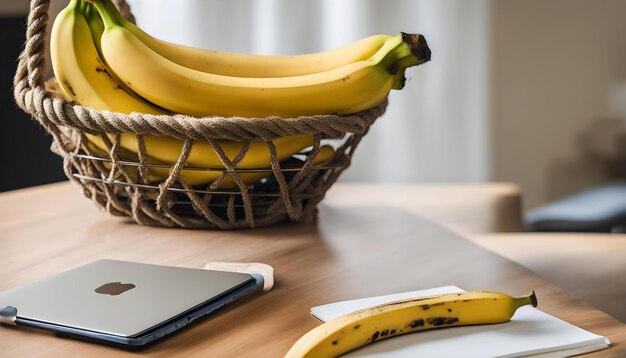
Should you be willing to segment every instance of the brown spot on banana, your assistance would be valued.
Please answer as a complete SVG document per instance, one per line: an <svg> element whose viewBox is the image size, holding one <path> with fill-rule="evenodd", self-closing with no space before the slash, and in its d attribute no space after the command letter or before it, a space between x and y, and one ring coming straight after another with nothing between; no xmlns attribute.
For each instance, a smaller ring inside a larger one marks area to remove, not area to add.
<svg viewBox="0 0 626 358"><path fill-rule="evenodd" d="M431 308L432 307L437 306L441 306L445 304L442 302L439 303L429 304L425 304L420 306L423 310L427 310Z"/></svg>
<svg viewBox="0 0 626 358"><path fill-rule="evenodd" d="M103 73L107 75L112 81L113 79L113 78L109 72L107 68L103 67L96 67L95 70L99 73Z"/></svg>
<svg viewBox="0 0 626 358"><path fill-rule="evenodd" d="M435 327L437 327L445 325L450 325L455 323L459 321L460 320L456 317L434 317L430 318L427 318L426 321L431 325Z"/></svg>
<svg viewBox="0 0 626 358"><path fill-rule="evenodd" d="M376 341L379 337L380 336L380 332L379 331L375 331L370 340L372 342Z"/></svg>
<svg viewBox="0 0 626 358"><path fill-rule="evenodd" d="M74 90L73 88L67 80L64 80L63 82L66 87L70 92L73 97L76 97L77 95Z"/></svg>
<svg viewBox="0 0 626 358"><path fill-rule="evenodd" d="M420 319L415 320L410 323L410 324L406 326L412 328L423 327L425 324L425 320L420 318Z"/></svg>

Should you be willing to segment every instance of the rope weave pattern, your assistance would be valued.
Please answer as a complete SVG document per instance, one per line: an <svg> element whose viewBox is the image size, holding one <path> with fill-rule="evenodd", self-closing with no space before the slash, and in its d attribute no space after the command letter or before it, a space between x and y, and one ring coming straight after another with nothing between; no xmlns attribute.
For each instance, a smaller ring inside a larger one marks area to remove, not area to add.
<svg viewBox="0 0 626 358"><path fill-rule="evenodd" d="M103 210L113 215L131 217L140 224L190 228L217 228L226 229L265 226L287 219L294 221L311 220L315 216L316 206L344 169L348 167L354 150L373 122L384 113L387 103L353 115L317 115L292 118L269 117L265 118L215 117L197 118L179 114L167 115L152 115L139 113L125 114L96 110L66 101L54 93L55 84L52 80L44 84L43 76L47 68L45 57L45 42L50 0L31 0L24 50L20 55L14 81L14 96L18 105L33 116L53 137L52 150L64 158L64 170L68 178L81 186L86 197L90 198ZM196 141L209 142L225 169L212 183L200 188L189 186L181 174ZM176 138L183 142L180 156L170 169L169 176L157 185L150 182L147 167L147 155L144 139L146 135ZM266 182L246 186L237 169L237 164L245 157L251 141L265 141L270 153L270 165ZM313 146L297 172L283 172L273 138L311 134L315 137ZM315 169L313 163L325 138L344 141L324 169ZM130 155L120 144L121 133L135 133L139 153ZM221 140L236 141L242 144L240 152L231 160L220 145ZM100 136L108 149L107 153L98 152L91 147L85 133ZM134 18L125 0L113 0L122 15L134 23ZM226 193L215 193L224 180L231 178L239 189ZM119 163L132 158L139 163L140 167L130 167ZM110 158L107 162L76 156L80 154Z"/></svg>

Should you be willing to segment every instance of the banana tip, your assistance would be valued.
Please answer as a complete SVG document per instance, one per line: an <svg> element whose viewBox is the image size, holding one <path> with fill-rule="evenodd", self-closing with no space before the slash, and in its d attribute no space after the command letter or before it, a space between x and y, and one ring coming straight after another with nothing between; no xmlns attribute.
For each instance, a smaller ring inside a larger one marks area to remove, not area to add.
<svg viewBox="0 0 626 358"><path fill-rule="evenodd" d="M537 299L535 291L533 289L529 295L530 300L533 307L537 307L538 302Z"/></svg>

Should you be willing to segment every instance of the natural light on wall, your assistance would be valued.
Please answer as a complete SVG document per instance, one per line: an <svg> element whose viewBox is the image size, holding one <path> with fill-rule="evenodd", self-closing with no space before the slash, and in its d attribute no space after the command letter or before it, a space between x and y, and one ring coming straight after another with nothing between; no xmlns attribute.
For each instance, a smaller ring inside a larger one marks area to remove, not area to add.
<svg viewBox="0 0 626 358"><path fill-rule="evenodd" d="M373 34L406 32L424 34L433 53L432 61L417 70L407 71L408 83L401 93L391 93L387 113L372 128L362 143L350 169L343 174L342 180L398 182L425 181L433 182L468 181L483 181L489 178L488 117L488 1L438 0L330 0L308 1L270 0L233 0L229 1L205 0L128 0L140 26L154 36L178 43L215 50L262 54L295 54L328 50Z"/></svg>

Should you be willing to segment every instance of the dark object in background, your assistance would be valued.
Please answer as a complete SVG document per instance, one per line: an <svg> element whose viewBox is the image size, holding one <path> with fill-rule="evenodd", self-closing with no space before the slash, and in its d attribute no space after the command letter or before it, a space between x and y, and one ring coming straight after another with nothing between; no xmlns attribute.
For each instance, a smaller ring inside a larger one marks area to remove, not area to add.
<svg viewBox="0 0 626 358"><path fill-rule="evenodd" d="M527 230L532 231L588 232L626 232L626 182L620 182L594 187L580 192L530 211L525 216Z"/></svg>
<svg viewBox="0 0 626 358"><path fill-rule="evenodd" d="M67 180L62 169L62 159L49 151L52 139L37 122L17 107L13 98L13 78L17 65L17 58L24 44L26 17L0 17L0 34L2 34L2 45L3 49L0 53L0 119L2 123L0 134L0 191L4 191L65 180Z"/></svg>

